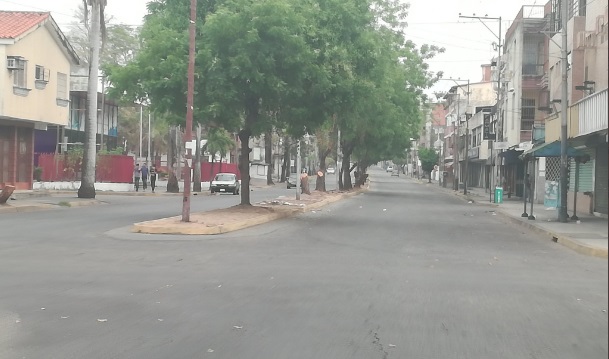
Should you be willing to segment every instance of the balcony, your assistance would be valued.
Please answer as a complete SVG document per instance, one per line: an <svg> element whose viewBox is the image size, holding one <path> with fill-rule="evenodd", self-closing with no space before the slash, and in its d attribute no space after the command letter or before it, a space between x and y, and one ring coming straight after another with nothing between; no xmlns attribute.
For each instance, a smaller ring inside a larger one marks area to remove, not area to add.
<svg viewBox="0 0 609 359"><path fill-rule="evenodd" d="M597 131L606 130L608 127L608 90L604 90L586 97L573 105L571 113L572 116L577 116L577 121L579 125L577 134L574 134L574 137L587 135Z"/></svg>

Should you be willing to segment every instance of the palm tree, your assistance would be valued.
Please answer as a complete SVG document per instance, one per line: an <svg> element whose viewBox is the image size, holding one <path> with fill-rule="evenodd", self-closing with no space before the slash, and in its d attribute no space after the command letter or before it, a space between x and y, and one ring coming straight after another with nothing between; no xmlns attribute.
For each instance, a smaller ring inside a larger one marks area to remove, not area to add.
<svg viewBox="0 0 609 359"><path fill-rule="evenodd" d="M95 198L96 194L95 189L96 144L97 120L97 90L100 54L102 43L102 39L105 38L105 30L104 9L108 0L83 0L85 15L85 25L88 21L88 12L90 6L91 16L91 23L89 35L90 59L89 68L88 91L88 115L85 124L85 138L81 180L81 185L78 191L78 198Z"/></svg>
<svg viewBox="0 0 609 359"><path fill-rule="evenodd" d="M212 156L211 169L211 175L213 175L213 169L215 157L216 153L220 153L220 165L222 162L222 160L226 155L235 145L234 141L232 137L227 131L223 129L216 128L210 130L208 136L208 140L206 144L207 150Z"/></svg>

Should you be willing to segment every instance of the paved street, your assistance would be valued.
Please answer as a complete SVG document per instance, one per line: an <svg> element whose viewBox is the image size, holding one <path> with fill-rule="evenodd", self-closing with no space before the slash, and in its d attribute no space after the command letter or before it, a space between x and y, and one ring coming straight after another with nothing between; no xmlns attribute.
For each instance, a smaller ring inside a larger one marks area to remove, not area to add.
<svg viewBox="0 0 609 359"><path fill-rule="evenodd" d="M98 196L106 205L0 215L0 358L225 358L229 359L394 358L587 358L607 358L608 260L580 255L492 215L490 208L470 204L421 184L377 170L371 170L371 191L313 212L226 235L195 237L132 234L127 231L131 223L180 214L181 197ZM238 204L238 196L193 196L193 212ZM253 202L296 193L280 185L252 191Z"/></svg>

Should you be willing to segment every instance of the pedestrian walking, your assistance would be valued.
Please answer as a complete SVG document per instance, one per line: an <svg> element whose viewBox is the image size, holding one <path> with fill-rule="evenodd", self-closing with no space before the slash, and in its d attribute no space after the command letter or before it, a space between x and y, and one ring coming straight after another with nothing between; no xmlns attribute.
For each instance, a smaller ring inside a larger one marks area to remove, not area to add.
<svg viewBox="0 0 609 359"><path fill-rule="evenodd" d="M152 193L156 192L155 191L156 184L157 174L156 166L153 164L150 169L150 174L149 172L150 178L150 182Z"/></svg>
<svg viewBox="0 0 609 359"><path fill-rule="evenodd" d="M147 183L149 172L149 170L145 162L142 166L141 171L141 175L143 187L143 190L146 191L147 187Z"/></svg>
<svg viewBox="0 0 609 359"><path fill-rule="evenodd" d="M134 180L134 184L136 192L140 191L139 190L139 187L141 175L141 169L138 162L136 165L133 172Z"/></svg>

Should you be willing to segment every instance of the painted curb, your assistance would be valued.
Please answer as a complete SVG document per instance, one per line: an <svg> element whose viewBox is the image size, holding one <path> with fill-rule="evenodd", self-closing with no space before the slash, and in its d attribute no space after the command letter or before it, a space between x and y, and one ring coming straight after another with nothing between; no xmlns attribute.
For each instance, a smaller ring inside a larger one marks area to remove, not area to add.
<svg viewBox="0 0 609 359"><path fill-rule="evenodd" d="M495 212L499 214L504 218L507 219L511 222L522 226L541 235L548 236L548 240L558 243L574 251L584 255L604 258L608 258L608 250L603 248L597 248L586 245L564 235L545 229L534 224L523 221L508 214L500 210Z"/></svg>
<svg viewBox="0 0 609 359"><path fill-rule="evenodd" d="M264 214L253 218L224 225L212 226L208 227L203 224L201 225L174 224L170 225L154 225L155 220L136 223L131 227L131 232L147 234L162 234L185 235L212 235L223 234L255 226L273 221L279 219L291 217L309 210L313 210L338 201L347 198L366 192L366 189L356 190L357 191L343 193L342 195L330 198L313 203L304 207L292 208L288 208L278 207L280 208L266 207L273 209L273 213L269 214ZM180 216L165 218L168 219L173 219L180 220Z"/></svg>

